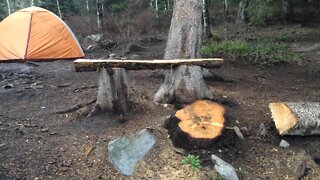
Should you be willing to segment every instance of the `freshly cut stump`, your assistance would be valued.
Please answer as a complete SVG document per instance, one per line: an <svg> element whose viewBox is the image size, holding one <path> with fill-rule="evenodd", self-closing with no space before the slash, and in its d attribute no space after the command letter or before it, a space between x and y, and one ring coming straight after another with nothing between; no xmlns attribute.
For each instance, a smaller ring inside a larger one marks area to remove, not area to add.
<svg viewBox="0 0 320 180"><path fill-rule="evenodd" d="M270 103L269 105L275 125L280 135L299 135L303 136L308 135L320 135L320 103L312 102L288 102L282 103Z"/></svg>
<svg viewBox="0 0 320 180"><path fill-rule="evenodd" d="M171 137L174 144L189 149L205 148L210 146L214 141L216 139L221 135L224 128L225 118L224 119L225 112L225 108L221 105L217 103L212 102L208 100L198 100L192 104L187 106L180 110L175 113L175 115L169 118L166 124L166 128L169 129L169 133Z"/></svg>

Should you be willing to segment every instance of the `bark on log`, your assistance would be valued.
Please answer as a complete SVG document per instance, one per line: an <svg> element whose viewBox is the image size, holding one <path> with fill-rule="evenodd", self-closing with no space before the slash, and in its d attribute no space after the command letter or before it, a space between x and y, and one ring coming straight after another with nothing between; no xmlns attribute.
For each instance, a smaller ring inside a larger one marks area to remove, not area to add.
<svg viewBox="0 0 320 180"><path fill-rule="evenodd" d="M225 108L221 105L217 103L212 102L208 100L199 100L176 112L174 116L171 117L167 120L166 127L168 130L174 144L189 149L206 148L210 146L217 138L221 136L224 127L225 117L224 119L225 112Z"/></svg>
<svg viewBox="0 0 320 180"><path fill-rule="evenodd" d="M274 120L276 127L280 135L299 135L303 136L308 135L320 135L320 103L312 102L286 102L284 103L269 103L269 107L271 111L273 120Z"/></svg>
<svg viewBox="0 0 320 180"><path fill-rule="evenodd" d="M132 70L155 69L170 69L178 66L179 65L195 65L204 67L209 68L218 68L222 66L224 61L224 60L220 58L212 58L210 59L183 59L161 60L103 60L91 59L93 60L87 59L79 59L74 61L74 66L77 72L78 71L94 71L98 68L104 67L107 68L124 68L127 70Z"/></svg>

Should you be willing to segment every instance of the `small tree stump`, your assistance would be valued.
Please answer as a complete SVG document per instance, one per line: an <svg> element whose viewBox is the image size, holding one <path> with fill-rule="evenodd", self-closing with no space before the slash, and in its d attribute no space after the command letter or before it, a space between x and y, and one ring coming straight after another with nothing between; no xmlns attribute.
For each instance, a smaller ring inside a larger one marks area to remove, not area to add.
<svg viewBox="0 0 320 180"><path fill-rule="evenodd" d="M189 149L205 148L208 147L221 135L224 128L225 118L224 119L225 112L225 108L221 105L217 103L212 102L208 100L199 100L176 112L174 116L171 117L167 120L166 127L169 131L169 133L174 144Z"/></svg>
<svg viewBox="0 0 320 180"><path fill-rule="evenodd" d="M286 102L284 103L270 103L269 105L275 125L280 135L299 135L303 136L308 135L320 135L320 103L312 102Z"/></svg>

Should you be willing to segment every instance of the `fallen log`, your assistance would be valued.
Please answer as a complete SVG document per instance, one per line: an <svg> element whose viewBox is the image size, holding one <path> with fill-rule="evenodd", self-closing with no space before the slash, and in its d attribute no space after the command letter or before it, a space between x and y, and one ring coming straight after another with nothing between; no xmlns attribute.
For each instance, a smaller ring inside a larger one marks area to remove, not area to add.
<svg viewBox="0 0 320 180"><path fill-rule="evenodd" d="M74 61L74 66L77 72L80 71L94 71L98 68L104 67L105 68L124 68L127 70L134 70L153 69L151 70L158 69L170 69L177 66L182 65L189 65L200 66L208 68L218 68L222 66L224 61L223 59L219 58L213 58L211 59L184 59L162 60L109 60L87 59L78 59Z"/></svg>
<svg viewBox="0 0 320 180"><path fill-rule="evenodd" d="M178 111L171 117L167 121L165 127L168 131L173 142L173 144L189 149L207 148L221 135L224 128L224 124L225 120L224 116L225 114L225 108L221 105L217 103L212 102L208 100L199 100Z"/></svg>
<svg viewBox="0 0 320 180"><path fill-rule="evenodd" d="M303 136L308 135L320 135L320 103L312 102L288 102L280 103L269 103L269 107L271 111L273 120L274 120L276 127L280 135L299 135Z"/></svg>

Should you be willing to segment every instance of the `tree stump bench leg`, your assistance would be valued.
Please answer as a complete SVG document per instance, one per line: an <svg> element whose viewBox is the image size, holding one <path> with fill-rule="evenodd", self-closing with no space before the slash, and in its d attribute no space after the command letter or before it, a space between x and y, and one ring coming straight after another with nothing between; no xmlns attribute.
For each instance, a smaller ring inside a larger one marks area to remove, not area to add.
<svg viewBox="0 0 320 180"><path fill-rule="evenodd" d="M98 79L99 83L98 91L97 100L92 110L87 117L90 117L100 112L110 112L118 114L122 117L128 113L128 78L126 70L123 68L107 68L107 69L102 67L98 69L99 77Z"/></svg>

